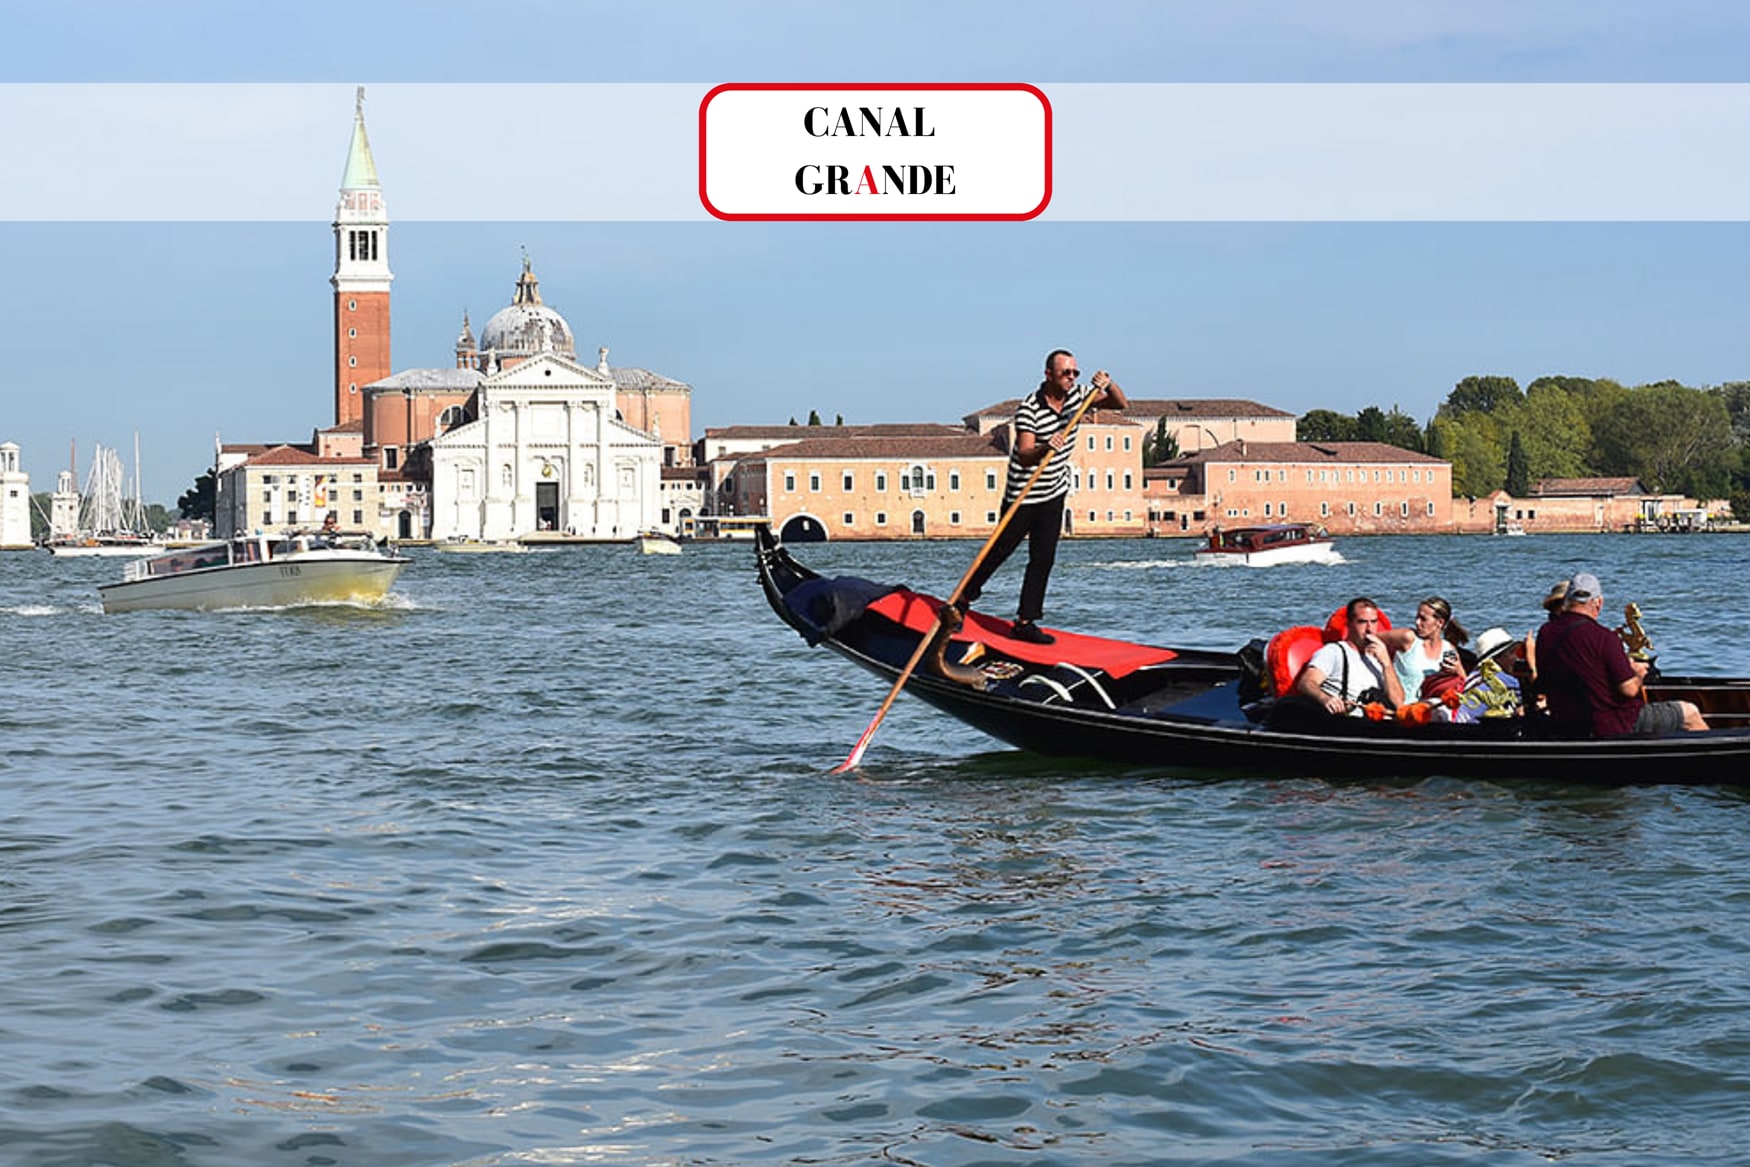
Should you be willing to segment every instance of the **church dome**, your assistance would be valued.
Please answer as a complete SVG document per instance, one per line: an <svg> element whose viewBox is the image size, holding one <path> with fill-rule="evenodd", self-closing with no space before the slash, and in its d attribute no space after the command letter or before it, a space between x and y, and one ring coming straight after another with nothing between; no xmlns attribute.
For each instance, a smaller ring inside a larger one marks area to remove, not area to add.
<svg viewBox="0 0 1750 1167"><path fill-rule="evenodd" d="M518 281L513 303L492 316L482 328L477 348L481 353L494 352L500 357L527 357L548 349L575 359L575 341L571 328L562 315L542 303L537 280L530 269L529 261L525 256L522 274Z"/></svg>

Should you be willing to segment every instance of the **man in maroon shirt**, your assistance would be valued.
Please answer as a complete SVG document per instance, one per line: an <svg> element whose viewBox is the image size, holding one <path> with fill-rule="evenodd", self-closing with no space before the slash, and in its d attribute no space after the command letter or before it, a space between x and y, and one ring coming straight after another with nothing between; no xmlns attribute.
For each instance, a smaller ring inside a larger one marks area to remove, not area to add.
<svg viewBox="0 0 1750 1167"><path fill-rule="evenodd" d="M1707 729L1696 706L1686 701L1647 703L1642 695L1648 664L1630 659L1619 636L1597 622L1603 606L1602 588L1595 575L1582 571L1569 580L1562 610L1540 629L1537 636L1538 685L1547 698L1553 728L1562 736L1603 738L1634 734L1646 736Z"/></svg>

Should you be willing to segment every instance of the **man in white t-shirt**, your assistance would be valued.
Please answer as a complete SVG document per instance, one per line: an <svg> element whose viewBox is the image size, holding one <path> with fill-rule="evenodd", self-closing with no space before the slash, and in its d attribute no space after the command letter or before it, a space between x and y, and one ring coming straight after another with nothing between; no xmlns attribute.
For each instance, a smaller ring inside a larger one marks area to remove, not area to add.
<svg viewBox="0 0 1750 1167"><path fill-rule="evenodd" d="M1347 627L1344 639L1321 646L1303 669L1295 685L1295 694L1335 715L1362 716L1362 706L1371 701L1381 701L1393 710L1404 703L1405 694L1391 662L1390 650L1378 634L1380 623L1379 607L1369 599L1359 597L1350 601L1345 610Z"/></svg>

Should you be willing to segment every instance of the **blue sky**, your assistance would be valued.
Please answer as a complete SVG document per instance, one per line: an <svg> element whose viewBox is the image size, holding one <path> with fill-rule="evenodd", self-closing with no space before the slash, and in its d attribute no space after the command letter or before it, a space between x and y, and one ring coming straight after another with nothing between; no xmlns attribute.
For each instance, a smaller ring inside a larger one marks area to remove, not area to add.
<svg viewBox="0 0 1750 1167"><path fill-rule="evenodd" d="M1293 410L1395 405L1425 418L1462 375L1560 373L1707 384L1750 378L1743 272L1750 269L1750 222L1039 222L1019 224L734 224L709 221L604 222L396 221L393 230L395 367L445 366L464 308L478 324L508 300L526 246L548 301L568 317L587 356L606 343L614 363L645 366L695 385L695 427L841 414L849 421L948 420L1031 386L1044 351L1065 344L1142 396L1243 396ZM683 83L706 88L721 81L1334 82L1744 82L1750 67L1750 16L1733 4L1294 2L1044 4L1010 3L515 5L398 4L31 3L0 8L15 45L0 82ZM331 215L350 126L350 89L339 89L305 222L0 222L0 314L11 330L0 438L19 442L35 489L49 489L69 447L141 441L148 498L169 503L207 465L215 430L228 441L300 440L329 419ZM647 172L570 147L548 167L558 180L637 182ZM392 110L366 104L390 210L421 195L397 184ZM528 158L479 133L458 145L458 164L523 175ZM1059 155L1079 159L1064 188L1098 179L1103 168L1067 141ZM1670 177L1674 187L1728 179L1699 163ZM26 181L52 184L58 176L21 166ZM651 147L692 151L688 138Z"/></svg>

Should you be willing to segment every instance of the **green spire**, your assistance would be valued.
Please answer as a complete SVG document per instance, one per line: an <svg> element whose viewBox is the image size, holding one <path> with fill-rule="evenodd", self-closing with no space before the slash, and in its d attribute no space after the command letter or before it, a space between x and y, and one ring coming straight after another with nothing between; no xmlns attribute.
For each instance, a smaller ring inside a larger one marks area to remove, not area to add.
<svg viewBox="0 0 1750 1167"><path fill-rule="evenodd" d="M363 112L364 86L359 85L356 92L355 121L345 169L340 189L349 190L380 187L365 127Z"/></svg>

